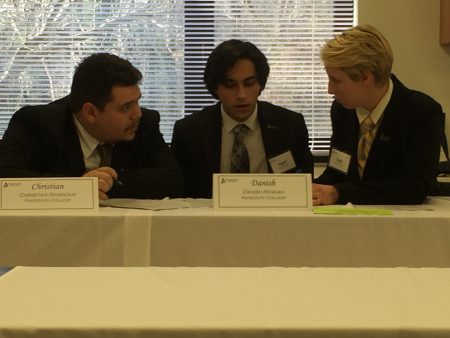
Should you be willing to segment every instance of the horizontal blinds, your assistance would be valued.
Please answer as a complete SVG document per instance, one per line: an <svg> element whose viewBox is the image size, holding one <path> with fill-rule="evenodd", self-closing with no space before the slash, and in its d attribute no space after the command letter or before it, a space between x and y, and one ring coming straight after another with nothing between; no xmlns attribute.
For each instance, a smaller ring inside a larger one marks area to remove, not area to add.
<svg viewBox="0 0 450 338"><path fill-rule="evenodd" d="M271 69L269 80L261 98L302 113L307 121L313 151L328 149L330 134L329 108L332 98L327 93L327 78L318 56L320 46L336 33L353 25L353 1L325 0L294 1L290 0L223 0L217 1L145 0L89 1L77 0L53 1L13 0L0 3L0 136L2 135L12 114L23 105L43 104L69 94L74 67L85 57L95 52L111 52L130 60L143 74L141 105L161 112L161 128L166 140L170 142L174 121L215 102L204 88L202 80L205 61L214 46L226 39L234 38L252 41L267 55Z"/></svg>

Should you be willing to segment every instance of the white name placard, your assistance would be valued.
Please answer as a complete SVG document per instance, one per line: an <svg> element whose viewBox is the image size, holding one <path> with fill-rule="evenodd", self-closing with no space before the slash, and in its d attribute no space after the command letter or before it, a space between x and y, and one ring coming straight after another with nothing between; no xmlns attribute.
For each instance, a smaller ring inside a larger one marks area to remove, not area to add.
<svg viewBox="0 0 450 338"><path fill-rule="evenodd" d="M214 208L219 209L258 209L262 208L279 209L312 209L312 180L310 174L213 174L213 196Z"/></svg>
<svg viewBox="0 0 450 338"><path fill-rule="evenodd" d="M0 210L59 210L63 209L80 210L98 210L99 205L98 196L98 177L75 177L73 178L8 178L0 179L1 184L0 189Z"/></svg>

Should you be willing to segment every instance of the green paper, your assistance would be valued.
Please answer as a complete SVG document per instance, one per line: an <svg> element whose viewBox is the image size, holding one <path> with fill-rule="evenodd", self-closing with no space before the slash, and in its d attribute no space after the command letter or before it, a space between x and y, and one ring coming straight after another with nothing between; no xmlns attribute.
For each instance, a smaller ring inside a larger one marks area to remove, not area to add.
<svg viewBox="0 0 450 338"><path fill-rule="evenodd" d="M318 206L313 208L313 213L316 214L344 215L367 215L388 216L392 216L392 210L388 209L363 208L352 208L341 206Z"/></svg>

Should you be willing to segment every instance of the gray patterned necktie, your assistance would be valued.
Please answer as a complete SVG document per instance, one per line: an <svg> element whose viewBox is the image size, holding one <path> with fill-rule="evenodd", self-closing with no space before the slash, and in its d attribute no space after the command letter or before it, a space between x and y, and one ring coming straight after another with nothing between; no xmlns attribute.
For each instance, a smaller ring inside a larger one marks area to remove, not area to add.
<svg viewBox="0 0 450 338"><path fill-rule="evenodd" d="M100 167L110 167L111 165L111 161L113 145L105 143L97 146L97 149L100 156Z"/></svg>
<svg viewBox="0 0 450 338"><path fill-rule="evenodd" d="M232 150L231 161L231 166L230 171L233 173L249 173L249 158L248 154L247 149L244 143L244 138L247 133L249 129L245 124L239 124L234 127L233 131L234 135L234 141Z"/></svg>

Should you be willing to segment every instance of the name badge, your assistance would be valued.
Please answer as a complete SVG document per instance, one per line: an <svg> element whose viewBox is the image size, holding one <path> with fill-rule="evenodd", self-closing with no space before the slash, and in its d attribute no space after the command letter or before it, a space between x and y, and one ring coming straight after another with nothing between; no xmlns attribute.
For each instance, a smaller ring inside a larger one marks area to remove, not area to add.
<svg viewBox="0 0 450 338"><path fill-rule="evenodd" d="M213 203L215 209L260 209L264 208L269 209L312 209L312 180L310 174L213 174Z"/></svg>
<svg viewBox="0 0 450 338"><path fill-rule="evenodd" d="M99 206L98 195L98 177L78 177L76 178L12 178L0 179L0 210L54 210L59 209L72 210L98 210Z"/></svg>
<svg viewBox="0 0 450 338"><path fill-rule="evenodd" d="M342 151L340 151L334 148L332 148L330 154L329 162L328 163L328 167L330 167L336 170L345 174L349 173L348 172L349 167L351 159L351 155Z"/></svg>
<svg viewBox="0 0 450 338"><path fill-rule="evenodd" d="M274 173L281 173L286 172L297 167L296 166L294 159L290 150L269 159L269 162Z"/></svg>

